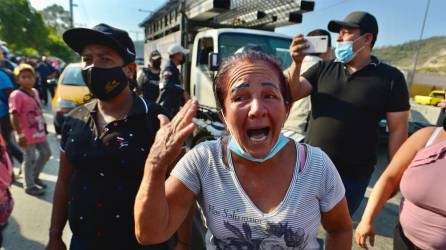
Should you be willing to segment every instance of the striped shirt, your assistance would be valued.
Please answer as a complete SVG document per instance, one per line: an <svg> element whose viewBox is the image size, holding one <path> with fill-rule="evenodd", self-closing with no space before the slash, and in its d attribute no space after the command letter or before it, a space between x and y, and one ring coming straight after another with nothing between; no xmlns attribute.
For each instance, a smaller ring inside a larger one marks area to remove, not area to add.
<svg viewBox="0 0 446 250"><path fill-rule="evenodd" d="M299 171L300 153L301 147L296 142L296 163L290 185L284 199L272 212L264 213L253 203L243 189L235 173L230 154L228 156L228 166L223 161L222 144L220 139L213 141L203 142L186 154L176 166L171 174L178 179L195 194L205 218L209 236L206 240L207 249L224 249L228 247L235 249L242 249L246 247L250 249L291 249L320 249L316 238L321 218L321 212L326 212L332 209L344 196L345 190L336 168L326 154L318 148L307 146L307 157L303 170Z"/></svg>

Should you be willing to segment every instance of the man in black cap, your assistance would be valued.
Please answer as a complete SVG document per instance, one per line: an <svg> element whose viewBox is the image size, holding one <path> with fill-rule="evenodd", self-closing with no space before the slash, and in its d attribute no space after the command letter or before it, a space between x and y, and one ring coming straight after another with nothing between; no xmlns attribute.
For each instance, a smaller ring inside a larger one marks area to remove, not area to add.
<svg viewBox="0 0 446 250"><path fill-rule="evenodd" d="M376 162L376 151L378 144L378 124L381 119L386 118L388 123L389 131L388 151L390 159L407 137L409 101L406 83L403 75L398 69L381 62L371 54L378 32L378 25L374 16L366 12L355 11L351 13L342 21L329 21L328 30L338 33L337 43L335 51L336 59L329 61L319 62L300 76L300 67L306 54L302 51L308 47L303 36L299 35L294 38L290 47L290 51L293 61L288 76L294 101L311 94L312 113L306 138L306 142L324 150L335 164L343 180L346 190L346 195L351 215L355 212L362 200Z"/></svg>
<svg viewBox="0 0 446 250"><path fill-rule="evenodd" d="M61 238L67 219L73 234L69 249L111 249L115 250L167 249L167 243L151 246L142 246L137 242L134 231L133 205L144 171L145 162L156 133L160 126L158 115L162 113L160 107L137 96L129 89L129 82L136 70L134 45L127 32L104 24L99 24L91 29L83 28L70 29L63 34L64 41L82 57L82 75L91 94L95 99L73 110L66 119L62 129L59 176L55 188L48 249L67 249ZM188 242L188 238L183 238L179 235L181 242Z"/></svg>
<svg viewBox="0 0 446 250"><path fill-rule="evenodd" d="M155 103L159 94L160 69L161 63L162 58L160 53L156 50L151 52L149 58L149 62L146 68L141 68L138 73L137 80L138 89L142 92L143 97Z"/></svg>

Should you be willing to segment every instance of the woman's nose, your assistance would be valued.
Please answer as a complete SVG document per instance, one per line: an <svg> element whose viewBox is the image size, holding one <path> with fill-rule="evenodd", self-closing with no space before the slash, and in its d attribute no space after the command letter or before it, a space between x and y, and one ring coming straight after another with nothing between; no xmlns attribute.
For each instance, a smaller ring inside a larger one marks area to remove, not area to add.
<svg viewBox="0 0 446 250"><path fill-rule="evenodd" d="M253 98L251 102L249 114L250 117L261 117L265 115L266 113L266 109L263 102L257 98Z"/></svg>

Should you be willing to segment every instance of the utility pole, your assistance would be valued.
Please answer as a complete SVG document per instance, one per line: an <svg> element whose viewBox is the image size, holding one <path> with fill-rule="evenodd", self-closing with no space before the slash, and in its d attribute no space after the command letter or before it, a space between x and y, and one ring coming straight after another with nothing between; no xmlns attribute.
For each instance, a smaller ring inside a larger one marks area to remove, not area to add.
<svg viewBox="0 0 446 250"><path fill-rule="evenodd" d="M73 7L77 7L77 5L73 3L73 0L69 0L69 4L70 18L70 28L73 28L74 26L74 22Z"/></svg>
<svg viewBox="0 0 446 250"><path fill-rule="evenodd" d="M413 65L412 70L413 71L409 72L409 77L408 81L409 85L409 90L412 85L414 80L414 77L416 73L416 67L418 60L419 54L421 47L420 43L423 37L425 25L427 17L430 4L430 0L427 0L425 12L419 38L415 56Z"/></svg>

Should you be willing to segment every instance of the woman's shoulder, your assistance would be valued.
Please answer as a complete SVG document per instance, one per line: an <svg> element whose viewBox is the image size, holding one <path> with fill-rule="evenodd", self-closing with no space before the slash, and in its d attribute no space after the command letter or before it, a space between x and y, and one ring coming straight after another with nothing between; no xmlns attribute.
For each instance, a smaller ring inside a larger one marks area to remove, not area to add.
<svg viewBox="0 0 446 250"><path fill-rule="evenodd" d="M419 149L424 148L436 129L438 128L436 127L426 127L418 130L408 138L404 144L405 145L412 148Z"/></svg>
<svg viewBox="0 0 446 250"><path fill-rule="evenodd" d="M307 171L314 171L318 172L323 171L328 167L333 164L329 157L328 156L321 148L302 143L298 144L304 148L305 148L306 158L305 169L307 169Z"/></svg>
<svg viewBox="0 0 446 250"><path fill-rule="evenodd" d="M218 154L221 147L220 144L220 139L215 139L217 140L209 140L201 142L193 147L191 150L192 151L201 155Z"/></svg>

